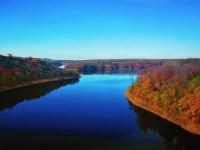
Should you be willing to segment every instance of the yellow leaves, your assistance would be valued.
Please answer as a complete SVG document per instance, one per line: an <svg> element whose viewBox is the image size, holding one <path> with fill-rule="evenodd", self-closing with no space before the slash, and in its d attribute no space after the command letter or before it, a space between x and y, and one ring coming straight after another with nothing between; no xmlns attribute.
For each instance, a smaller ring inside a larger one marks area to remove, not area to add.
<svg viewBox="0 0 200 150"><path fill-rule="evenodd" d="M198 123L199 123L200 119L200 97L196 95L192 94L188 94L186 95L178 101L178 105L181 109L181 113L187 117L187 118L191 119L191 121Z"/></svg>
<svg viewBox="0 0 200 150"><path fill-rule="evenodd" d="M196 87L193 92L193 93L199 97L200 97L200 86L198 87Z"/></svg>
<svg viewBox="0 0 200 150"><path fill-rule="evenodd" d="M137 96L145 102L152 105L167 109L170 113L174 113L184 117L196 123L200 123L200 75L197 74L198 69L191 71L190 70L190 68L184 68L184 66L181 67L176 65L172 67L162 67L154 69L152 69L148 72L147 73L142 75L138 81L134 85L134 90ZM189 72L193 72L192 73L189 77Z"/></svg>

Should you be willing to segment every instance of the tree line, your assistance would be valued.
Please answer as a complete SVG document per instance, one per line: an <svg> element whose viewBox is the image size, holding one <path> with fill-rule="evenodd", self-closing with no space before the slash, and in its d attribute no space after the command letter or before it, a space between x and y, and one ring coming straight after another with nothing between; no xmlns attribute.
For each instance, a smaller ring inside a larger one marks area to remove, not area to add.
<svg viewBox="0 0 200 150"><path fill-rule="evenodd" d="M200 59L188 59L186 60L175 61L171 61L165 62L162 66L155 68L151 69L146 73L142 74L137 82L131 86L131 93L146 103L152 105L156 107L162 108L166 110L172 114L178 115L181 117L187 118L188 120L198 124L200 124L200 66Z"/></svg>
<svg viewBox="0 0 200 150"><path fill-rule="evenodd" d="M42 60L30 57L26 58L17 57L10 55L6 56L0 55L0 86L11 86L25 82L34 80L50 78L59 77L78 76L78 74L74 72L70 71L65 71L56 67L53 63L42 61Z"/></svg>

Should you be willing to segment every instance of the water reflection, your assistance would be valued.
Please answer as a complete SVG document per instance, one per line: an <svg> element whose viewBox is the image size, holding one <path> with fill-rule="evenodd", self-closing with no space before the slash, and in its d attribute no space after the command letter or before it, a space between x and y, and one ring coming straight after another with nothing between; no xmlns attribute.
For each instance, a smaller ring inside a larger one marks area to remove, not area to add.
<svg viewBox="0 0 200 150"><path fill-rule="evenodd" d="M72 150L86 149L89 150L148 150L169 150L173 149L182 150L189 150L196 149L200 142L200 137L190 134L176 126L150 113L128 104L127 100L123 94L127 87L131 84L129 75L98 75L83 75L79 83L65 88L63 85L72 84L79 81L62 81L37 85L29 87L13 90L9 92L0 93L0 109L2 111L8 108L13 108L12 110L6 111L0 113L0 145L2 150L14 150L18 149L23 150L37 149L46 150L46 149L53 150L63 149ZM18 104L26 100L32 100L31 102ZM62 86L64 88L57 89ZM16 104L18 106L13 109Z"/></svg>
<svg viewBox="0 0 200 150"><path fill-rule="evenodd" d="M134 69L120 69L122 70L118 69L114 69L112 70L93 70L95 71L88 70L80 71L81 74L86 74L84 75L89 74L139 74L145 70L139 69L140 70L136 69L138 70Z"/></svg>
<svg viewBox="0 0 200 150"><path fill-rule="evenodd" d="M53 82L51 82L40 84L20 88L7 91L3 92L0 92L0 110L1 112L5 110L6 109L11 109L17 105L18 104L22 102L27 100L27 101L35 99L45 95L53 91L58 88L67 84L73 84L79 81L79 79L74 79L72 80L65 80Z"/></svg>
<svg viewBox="0 0 200 150"><path fill-rule="evenodd" d="M141 130L146 134L150 131L154 133L155 134L157 134L163 138L167 149L182 150L197 150L195 149L199 148L200 142L200 136L195 135L188 132L187 132L179 127L159 117L145 110L139 108L130 104L131 109L133 109L137 116L137 122Z"/></svg>

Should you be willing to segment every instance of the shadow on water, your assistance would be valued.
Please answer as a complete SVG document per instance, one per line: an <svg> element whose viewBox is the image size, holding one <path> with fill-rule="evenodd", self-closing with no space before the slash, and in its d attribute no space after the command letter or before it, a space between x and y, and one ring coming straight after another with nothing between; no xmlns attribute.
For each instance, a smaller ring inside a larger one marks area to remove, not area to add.
<svg viewBox="0 0 200 150"><path fill-rule="evenodd" d="M0 110L1 112L5 110L6 109L11 109L15 107L18 104L24 101L27 101L42 97L43 96L65 85L70 84L78 83L79 79L74 79L72 80L66 80L51 82L34 85L20 88L15 89L3 92L0 92Z"/></svg>
<svg viewBox="0 0 200 150"><path fill-rule="evenodd" d="M135 106L131 104L130 105L131 109L136 113L137 117L137 122L140 128L144 133L145 134L147 134L148 131L150 131L155 134L157 134L161 137L163 138L165 144L167 149L178 150L197 150L195 149L199 148L200 142L200 136L192 134L184 130L178 126L159 117L147 111Z"/></svg>
<svg viewBox="0 0 200 150"><path fill-rule="evenodd" d="M117 125L121 128L129 128L131 132L118 135L114 134L105 135L103 134L90 134L69 132L43 132L44 129L38 131L34 130L15 130L15 124L10 123L9 121L16 120L16 122L20 122L20 116L15 116L15 112L11 113L5 111L0 114L2 118L1 123L3 119L9 122L2 124L2 132L0 132L0 143L1 149L6 150L69 150L80 150L84 149L91 150L163 150L195 150L199 147L200 141L200 137L189 133L177 126L151 113L127 103L125 104L131 107L129 111L127 107L125 107L127 112L132 112L126 116L125 120L128 119L128 126ZM31 86L0 93L0 111L7 109L11 109L18 104L24 101L33 100L45 95L62 86L69 84L74 84L80 80L74 80L72 81L61 81ZM22 128L26 128L26 126L37 126L38 120L33 118L23 118L27 121L22 122ZM53 127L60 122L69 124L66 114L66 117L53 121L52 128ZM47 120L47 124L43 124L46 129L52 122ZM102 120L104 121L99 123L104 127L106 120ZM74 124L74 126L85 126L79 122L81 124ZM124 119L124 118L119 117L119 122ZM73 107L74 110L79 108L77 103L77 107ZM88 121L86 117L86 120L81 118L83 122ZM81 107L87 106L80 103ZM109 98L113 98L111 93ZM50 115L50 119L55 117ZM126 100L123 96L122 101ZM55 108L50 110L54 112ZM108 128L109 130L113 130L113 128ZM78 91L74 91L76 95ZM37 109L33 109L33 111L37 111ZM61 111L62 115L65 111ZM75 117L72 119L80 119ZM53 108L57 106L52 105ZM7 118L5 117L11 117L11 119ZM24 112L20 111L19 114ZM152 135L153 132L156 136ZM114 83L113 86L117 86ZM112 115L118 115L118 113ZM132 124L132 120L135 122ZM19 129L16 125L16 129ZM46 104L43 106L47 107ZM41 118L45 120L42 116ZM84 89L86 86L83 86ZM8 115L4 114L8 113ZM29 114L25 116L29 116Z"/></svg>

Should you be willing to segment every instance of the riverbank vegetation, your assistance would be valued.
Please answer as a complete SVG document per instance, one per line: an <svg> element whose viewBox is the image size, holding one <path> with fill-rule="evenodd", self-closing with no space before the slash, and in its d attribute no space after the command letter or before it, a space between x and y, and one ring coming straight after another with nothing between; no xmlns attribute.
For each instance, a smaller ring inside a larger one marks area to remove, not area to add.
<svg viewBox="0 0 200 150"><path fill-rule="evenodd" d="M156 67L162 64L165 60L143 59L110 59L110 60L103 59L101 60L83 60L77 61L67 62L65 68L67 70L77 70L81 72L86 72L90 71L92 72L103 71L122 70L131 70L136 71L141 70L145 70L149 68Z"/></svg>
<svg viewBox="0 0 200 150"><path fill-rule="evenodd" d="M42 79L58 78L71 77L76 77L80 76L76 73L71 71L65 71L56 67L53 63L48 62L38 59L30 57L28 58L15 57L11 55L6 56L0 55L0 88L10 87L31 81L36 81Z"/></svg>
<svg viewBox="0 0 200 150"><path fill-rule="evenodd" d="M148 109L154 109L151 111L160 114L168 118L175 118L171 120L178 124L184 127L185 125L189 130L190 126L197 129L191 129L196 133L200 134L200 66L200 59L188 59L186 60L175 61L171 61L165 62L162 66L155 68L151 69L147 72L141 75L137 82L131 86L128 92L128 96L131 100Z"/></svg>

